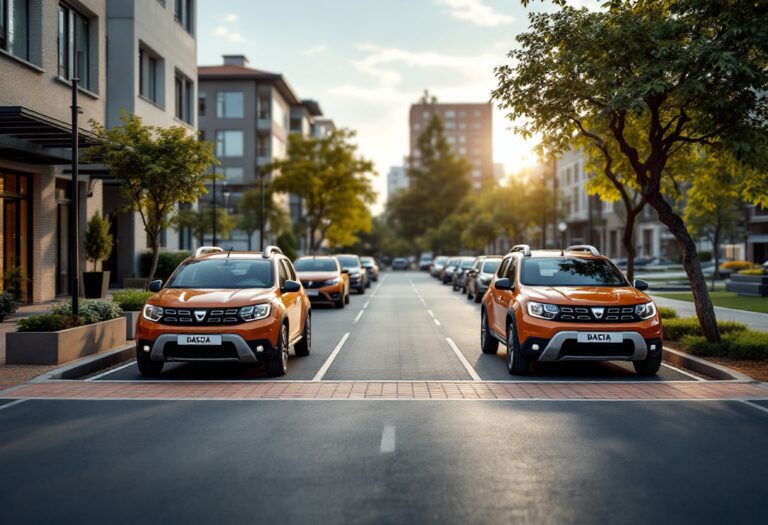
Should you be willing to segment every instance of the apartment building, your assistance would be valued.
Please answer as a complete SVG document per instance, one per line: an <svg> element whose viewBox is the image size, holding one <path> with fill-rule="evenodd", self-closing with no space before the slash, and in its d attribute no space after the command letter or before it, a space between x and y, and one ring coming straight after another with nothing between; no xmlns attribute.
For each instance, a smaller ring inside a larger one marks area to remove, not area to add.
<svg viewBox="0 0 768 525"><path fill-rule="evenodd" d="M221 164L225 180L217 184L217 195L211 190L199 204L203 206L210 206L214 197L221 206L224 187L229 196L227 205L235 207L245 190L260 187L261 182L268 182L273 174L264 172L261 168L275 160L286 158L289 133L298 133L306 136L324 134L333 129L333 122L322 118L322 112L318 103L312 100L301 100L282 75L251 68L248 59L242 55L225 55L223 65L201 66L198 70L199 91L198 98L199 126L201 137L216 143L216 155ZM303 205L297 196L289 196L278 202L290 215L294 225L301 223ZM246 249L248 244L247 233L235 230L226 244L237 249ZM305 241L304 236L298 231L299 251L303 249ZM260 246L261 242L256 231L252 240L252 246ZM275 241L266 238L265 243Z"/></svg>
<svg viewBox="0 0 768 525"><path fill-rule="evenodd" d="M23 301L41 302L69 292L70 277L69 244L71 193L70 175L64 171L71 160L71 122L72 78L79 78L80 148L86 148L94 141L87 128L90 119L104 123L106 90L106 40L107 8L105 0L83 0L62 2L55 0L0 0L0 204L2 208L0 215L0 276L17 269L26 277L20 280ZM79 180L80 232L87 218L101 207L101 183L83 174ZM80 241L80 267L84 269L85 257Z"/></svg>
<svg viewBox="0 0 768 525"><path fill-rule="evenodd" d="M107 31L109 38L107 61L108 69L105 123L110 128L121 124L121 113L126 112L141 117L145 124L161 127L180 126L188 128L190 133L197 133L197 75L196 4L194 0L108 0L107 5ZM146 235L139 213L125 211L125 204L116 181L112 180L106 171L93 174L104 178L104 213L110 217L116 248L104 266L111 271L111 278L116 283L139 274L138 261L140 254L147 249ZM191 234L187 231L178 232L172 229L164 232L162 245L168 250L191 249Z"/></svg>
<svg viewBox="0 0 768 525"><path fill-rule="evenodd" d="M409 186L409 181L407 173L407 168L404 166L391 166L387 176L387 200L391 199L401 191Z"/></svg>
<svg viewBox="0 0 768 525"><path fill-rule="evenodd" d="M488 103L447 103L425 104L420 103L411 105L409 117L410 143L410 158L412 163L418 163L417 139L434 115L439 116L442 121L446 139L456 155L466 158L472 166L471 176L472 189L479 190L488 184L492 184L494 179L492 123L492 105Z"/></svg>

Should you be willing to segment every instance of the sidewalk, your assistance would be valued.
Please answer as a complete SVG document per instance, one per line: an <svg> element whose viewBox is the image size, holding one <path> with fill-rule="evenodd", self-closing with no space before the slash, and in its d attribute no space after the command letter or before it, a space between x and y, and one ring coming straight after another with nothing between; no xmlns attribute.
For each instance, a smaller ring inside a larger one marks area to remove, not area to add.
<svg viewBox="0 0 768 525"><path fill-rule="evenodd" d="M762 331L768 331L768 314L764 314L760 313L714 306L715 312L718 320L731 320L741 322L747 324L750 329ZM693 302L671 299L657 296L650 294L657 306L669 307L675 309L680 317L687 317L696 316L695 308Z"/></svg>

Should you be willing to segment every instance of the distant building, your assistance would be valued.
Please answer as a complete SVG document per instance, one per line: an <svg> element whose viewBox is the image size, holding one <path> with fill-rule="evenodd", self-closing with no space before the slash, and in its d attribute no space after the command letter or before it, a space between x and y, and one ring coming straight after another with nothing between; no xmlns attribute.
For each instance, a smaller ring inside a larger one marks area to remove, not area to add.
<svg viewBox="0 0 768 525"><path fill-rule="evenodd" d="M312 131L312 135L318 138L326 137L336 130L335 124L333 120L328 118L322 118L318 117L313 120Z"/></svg>
<svg viewBox="0 0 768 525"><path fill-rule="evenodd" d="M398 193L409 186L409 180L407 174L407 168L403 166L392 166L387 176L387 199L391 199Z"/></svg>
<svg viewBox="0 0 768 525"><path fill-rule="evenodd" d="M471 164L471 181L473 189L478 190L494 179L493 151L492 146L492 105L488 103L454 103L422 104L411 105L409 118L410 140L410 157L414 163L418 163L417 139L434 114L440 117L444 127L446 139L456 155L466 158Z"/></svg>
<svg viewBox="0 0 768 525"><path fill-rule="evenodd" d="M493 177L496 182L499 183L503 181L505 177L504 164L502 163L493 163Z"/></svg>

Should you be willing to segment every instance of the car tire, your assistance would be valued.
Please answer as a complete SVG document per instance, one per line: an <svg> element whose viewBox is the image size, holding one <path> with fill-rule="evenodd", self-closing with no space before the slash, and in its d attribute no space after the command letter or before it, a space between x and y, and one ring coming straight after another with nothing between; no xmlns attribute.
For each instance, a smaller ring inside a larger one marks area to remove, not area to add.
<svg viewBox="0 0 768 525"><path fill-rule="evenodd" d="M466 297L468 300L472 300L473 298L473 296L469 287L468 286L465 292L466 293Z"/></svg>
<svg viewBox="0 0 768 525"><path fill-rule="evenodd" d="M286 375L287 371L288 349L288 333L287 326L283 324L280 331L280 335L278 339L278 351L276 356L266 362L266 372L269 377L280 377Z"/></svg>
<svg viewBox="0 0 768 525"><path fill-rule="evenodd" d="M515 327L513 323L510 323L507 328L507 359L506 357L507 368L510 375L516 375L520 376L528 374L530 363L528 359L521 354Z"/></svg>
<svg viewBox="0 0 768 525"><path fill-rule="evenodd" d="M487 316L485 310L482 310L481 315L481 332L480 336L481 342L481 349L484 354L497 354L499 342L493 337L490 331L490 328L488 324Z"/></svg>
<svg viewBox="0 0 768 525"><path fill-rule="evenodd" d="M372 281L368 280L367 279L365 287L368 288L372 287L371 286L371 282Z"/></svg>
<svg viewBox="0 0 768 525"><path fill-rule="evenodd" d="M461 293L464 294L468 294L468 291L466 285L462 287Z"/></svg>
<svg viewBox="0 0 768 525"><path fill-rule="evenodd" d="M480 295L476 290L474 294L474 299L473 299L475 303L480 303L482 300L482 295Z"/></svg>
<svg viewBox="0 0 768 525"><path fill-rule="evenodd" d="M643 360L639 361L633 361L633 366L637 375L640 376L655 376L660 368L662 360L662 353L660 350L655 352L656 355L650 356Z"/></svg>
<svg viewBox="0 0 768 525"><path fill-rule="evenodd" d="M365 294L365 287L366 286L362 285L357 290L360 295Z"/></svg>
<svg viewBox="0 0 768 525"><path fill-rule="evenodd" d="M452 291L456 292L457 290L458 292L459 288L456 282L454 281L452 285Z"/></svg>
<svg viewBox="0 0 768 525"><path fill-rule="evenodd" d="M337 309L343 309L346 303L346 296L334 301L334 307Z"/></svg>
<svg viewBox="0 0 768 525"><path fill-rule="evenodd" d="M301 357L305 357L310 355L311 349L311 316L308 312L302 332L302 339L294 345L294 351L296 356Z"/></svg>
<svg viewBox="0 0 768 525"><path fill-rule="evenodd" d="M139 370L142 376L149 377L159 377L161 374L165 363L161 361L152 361L149 356L139 350L138 346L137 344L136 353L136 359Z"/></svg>
<svg viewBox="0 0 768 525"><path fill-rule="evenodd" d="M346 305L350 304L350 295L351 294L347 293L344 298L344 304Z"/></svg>

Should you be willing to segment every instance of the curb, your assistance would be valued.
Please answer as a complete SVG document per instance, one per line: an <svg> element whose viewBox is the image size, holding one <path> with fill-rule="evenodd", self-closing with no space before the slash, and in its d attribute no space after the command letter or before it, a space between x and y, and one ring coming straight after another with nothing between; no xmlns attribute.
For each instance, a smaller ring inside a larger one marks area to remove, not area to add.
<svg viewBox="0 0 768 525"><path fill-rule="evenodd" d="M135 348L135 343L130 343L111 350L89 356L70 363L41 375L31 380L30 383L41 382L49 380L62 379L76 379L100 371L127 360L134 356Z"/></svg>
<svg viewBox="0 0 768 525"><path fill-rule="evenodd" d="M673 364L712 378L719 380L732 380L754 382L753 378L734 370L718 364L716 364L680 351L664 347L663 350L663 359Z"/></svg>

